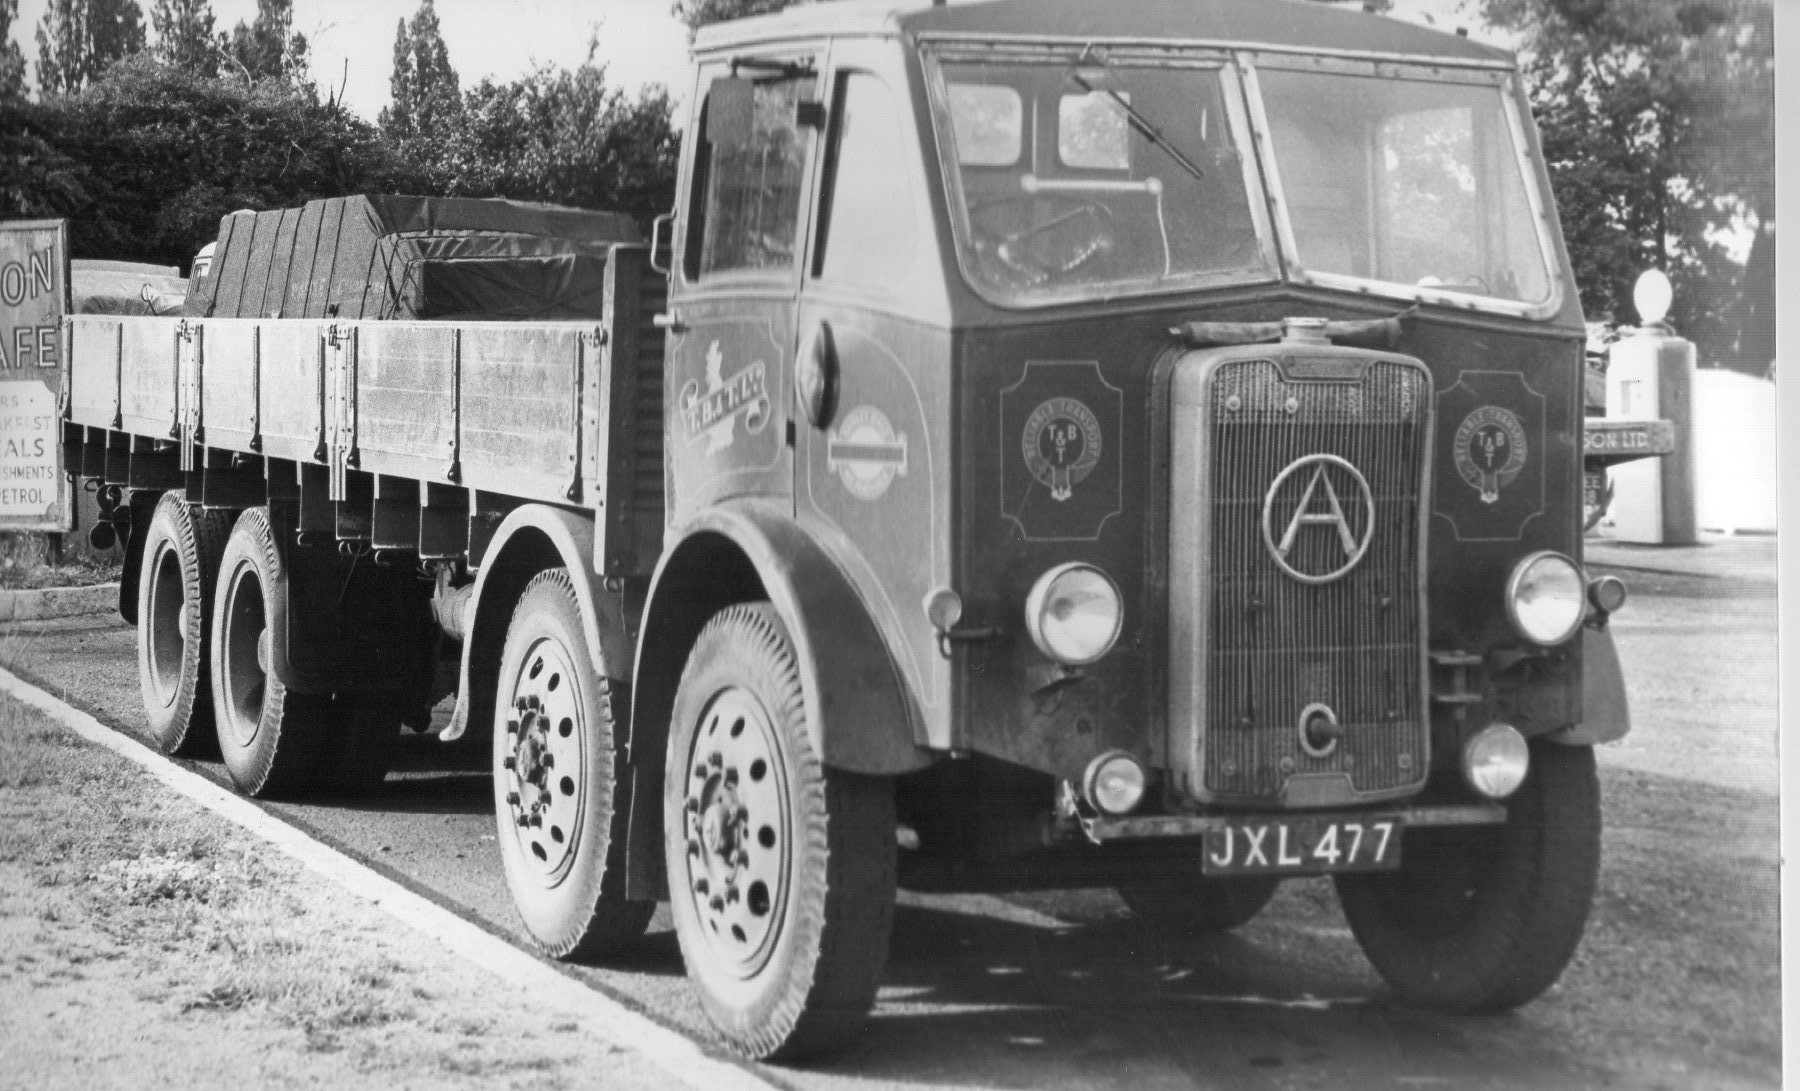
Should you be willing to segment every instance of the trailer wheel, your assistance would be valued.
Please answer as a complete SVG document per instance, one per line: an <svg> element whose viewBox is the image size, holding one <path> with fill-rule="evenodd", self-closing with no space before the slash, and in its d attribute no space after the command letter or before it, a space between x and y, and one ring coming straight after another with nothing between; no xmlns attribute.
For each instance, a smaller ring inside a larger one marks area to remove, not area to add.
<svg viewBox="0 0 1800 1091"><path fill-rule="evenodd" d="M166 754L188 755L207 751L213 739L209 665L209 630L216 575L231 524L227 513L205 511L186 503L176 493L165 493L157 503L146 532L141 573L138 582L136 643L141 694L151 734L159 748Z"/></svg>
<svg viewBox="0 0 1800 1091"><path fill-rule="evenodd" d="M1508 1010L1535 998L1556 981L1579 945L1596 885L1601 829L1598 786L1592 749L1533 741L1530 772L1518 792L1507 801L1508 817L1504 825L1409 831L1400 870L1386 873L1340 875L1336 882L1343 911L1363 951L1400 1001L1410 1005L1463 1012Z"/></svg>
<svg viewBox="0 0 1800 1091"><path fill-rule="evenodd" d="M589 958L617 949L642 935L655 909L655 903L624 898L624 859L629 811L621 794L622 760L614 710L622 711L622 686L594 672L574 587L566 568L541 572L526 585L509 623L500 671L493 737L494 786L498 841L510 894L535 945L556 958Z"/></svg>
<svg viewBox="0 0 1800 1091"><path fill-rule="evenodd" d="M1253 920L1272 900L1280 881L1274 877L1210 878L1200 874L1198 860L1181 861L1181 869L1139 878L1120 885L1116 890L1129 909L1151 927L1201 934L1213 934L1233 930Z"/></svg>
<svg viewBox="0 0 1800 1091"><path fill-rule="evenodd" d="M239 791L257 798L312 787L319 756L331 724L332 704L329 695L302 695L289 692L270 667L269 627L286 603L287 573L265 507L247 509L235 523L221 561L214 605L211 678L217 736L226 771Z"/></svg>
<svg viewBox="0 0 1800 1091"><path fill-rule="evenodd" d="M887 952L895 896L896 836L892 780L826 769L807 731L805 702L795 653L784 625L766 602L721 610L702 631L686 665L675 699L665 773L664 828L671 911L685 961L707 1014L733 1049L755 1059L791 1059L821 1052L862 1022L872 1005Z"/></svg>

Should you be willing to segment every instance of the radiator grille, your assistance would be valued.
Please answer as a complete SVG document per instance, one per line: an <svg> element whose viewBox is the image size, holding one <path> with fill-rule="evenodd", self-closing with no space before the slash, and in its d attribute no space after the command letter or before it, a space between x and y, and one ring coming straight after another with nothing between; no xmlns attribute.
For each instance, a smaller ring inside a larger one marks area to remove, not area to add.
<svg viewBox="0 0 1800 1091"><path fill-rule="evenodd" d="M1186 441L1207 444L1203 503L1210 505L1200 568L1207 616L1198 619L1206 685L1201 744L1206 792L1214 797L1277 798L1295 774L1347 775L1356 794L1389 792L1420 782L1426 770L1428 719L1422 694L1420 521L1430 402L1427 375L1416 367L1376 361L1350 381L1295 380L1269 360L1223 363L1208 384L1201 434ZM1305 709L1314 702L1332 709L1344 735L1327 755L1308 752L1297 726ZM1346 574L1308 583L1283 570L1281 560L1302 576L1328 575L1344 567L1366 539L1366 549Z"/></svg>

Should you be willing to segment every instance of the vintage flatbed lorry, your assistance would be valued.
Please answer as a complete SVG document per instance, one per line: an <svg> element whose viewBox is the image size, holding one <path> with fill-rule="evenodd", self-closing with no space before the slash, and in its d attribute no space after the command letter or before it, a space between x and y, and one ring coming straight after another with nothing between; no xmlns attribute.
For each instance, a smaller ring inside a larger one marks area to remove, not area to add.
<svg viewBox="0 0 1800 1091"><path fill-rule="evenodd" d="M874 1002L896 889L1109 885L1152 923L1203 933L1249 921L1286 876L1332 874L1355 937L1401 1001L1452 1010L1508 1009L1548 989L1577 949L1595 884L1601 819L1593 746L1627 731L1625 698L1606 623L1625 589L1582 571L1583 323L1514 59L1468 40L1369 15L1283 0L999 0L971 5L832 2L704 29L697 37L676 206L644 243L622 220L508 206L362 197L225 220L215 262L176 318L73 316L65 400L69 468L99 482L128 541L121 609L138 627L145 708L168 750L217 743L234 783L251 795L371 781L402 721L420 722L440 658L458 665L448 738L490 739L502 866L529 936L553 955L598 958L631 943L668 899L691 978L725 1040L753 1058L797 1058L839 1042Z"/></svg>

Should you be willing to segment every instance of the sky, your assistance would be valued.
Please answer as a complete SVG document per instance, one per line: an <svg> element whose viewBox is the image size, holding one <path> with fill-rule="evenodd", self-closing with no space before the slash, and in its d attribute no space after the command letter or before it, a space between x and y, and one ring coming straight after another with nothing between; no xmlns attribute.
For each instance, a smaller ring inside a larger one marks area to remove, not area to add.
<svg viewBox="0 0 1800 1091"><path fill-rule="evenodd" d="M631 91L650 83L662 83L678 99L686 98L687 30L670 13L670 0L436 0L436 8L452 66L466 89L488 75L505 82L524 74L537 61L570 68L584 60L592 26L598 26L599 58L607 64L611 83ZM419 0L294 0L294 27L309 38L314 78L322 90L343 88L343 98L353 110L372 121L388 101L396 23L415 14ZM1397 0L1393 15L1449 30L1466 24L1479 37L1479 21L1461 11L1471 0ZM37 54L34 32L50 0L22 0L11 32L34 71ZM221 31L254 18L255 0L211 0L217 27ZM148 24L149 0L139 0Z"/></svg>

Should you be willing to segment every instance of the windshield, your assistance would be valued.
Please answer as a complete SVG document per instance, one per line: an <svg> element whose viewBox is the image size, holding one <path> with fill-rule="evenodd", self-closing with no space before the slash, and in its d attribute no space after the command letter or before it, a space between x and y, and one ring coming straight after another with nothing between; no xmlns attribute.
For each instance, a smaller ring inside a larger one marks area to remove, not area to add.
<svg viewBox="0 0 1800 1091"><path fill-rule="evenodd" d="M940 145L953 151L952 173L959 201L957 238L964 273L979 291L1000 303L1032 303L1166 289L1189 282L1274 276L1259 240L1245 171L1216 65L1115 57L1091 47L1064 56L940 61Z"/></svg>
<svg viewBox="0 0 1800 1091"><path fill-rule="evenodd" d="M1428 298L1442 293L1531 305L1550 300L1552 279L1499 76L1473 75L1426 80L1340 71L1288 70L1259 66L1257 76L1297 264L1310 272L1400 286L1405 294Z"/></svg>

